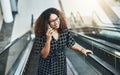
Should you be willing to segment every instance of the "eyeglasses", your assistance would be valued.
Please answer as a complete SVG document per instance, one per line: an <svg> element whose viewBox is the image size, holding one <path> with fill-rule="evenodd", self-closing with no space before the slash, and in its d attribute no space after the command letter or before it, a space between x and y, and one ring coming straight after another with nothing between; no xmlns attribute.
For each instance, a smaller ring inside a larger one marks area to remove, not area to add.
<svg viewBox="0 0 120 75"><path fill-rule="evenodd" d="M51 21L49 21L50 26L51 25L55 25L55 22L59 22L59 17L57 17L57 18Z"/></svg>

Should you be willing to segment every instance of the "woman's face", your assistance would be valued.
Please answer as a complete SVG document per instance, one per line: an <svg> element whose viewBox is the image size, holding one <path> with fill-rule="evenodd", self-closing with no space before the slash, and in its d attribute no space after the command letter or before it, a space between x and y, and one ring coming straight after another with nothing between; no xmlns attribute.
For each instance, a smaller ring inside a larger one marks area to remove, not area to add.
<svg viewBox="0 0 120 75"><path fill-rule="evenodd" d="M55 14L51 14L49 19L49 23L50 27L54 29L58 29L60 26L60 21L59 17Z"/></svg>

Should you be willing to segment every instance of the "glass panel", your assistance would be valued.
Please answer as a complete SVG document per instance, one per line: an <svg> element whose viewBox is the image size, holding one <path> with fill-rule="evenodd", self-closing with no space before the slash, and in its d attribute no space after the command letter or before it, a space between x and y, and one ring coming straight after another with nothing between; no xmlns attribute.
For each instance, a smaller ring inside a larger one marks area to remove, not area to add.
<svg viewBox="0 0 120 75"><path fill-rule="evenodd" d="M94 60L89 57L85 57L84 61L85 61L90 65L92 65L92 68L90 69L94 70L93 67L95 68L95 72L96 71L99 73L103 74L107 74L112 75L112 73L110 72L120 72L120 66L117 64L120 63L120 38L119 40L120 36L120 31L119 31L120 29L106 27L100 28L102 27L84 27L80 29L79 30L81 31L78 31L78 29L73 31L77 32L77 35L74 37L77 43L84 47L84 48L89 49L93 51L95 56L93 56L97 58L98 61L99 59L103 61L103 62L100 62L102 63L104 62L105 64L106 62L105 66L109 67L107 68L112 70L110 71L108 71L108 70L99 64ZM80 58L82 56L78 57ZM80 56L81 54L79 53ZM79 61L81 61L80 59ZM91 75L90 73L89 75Z"/></svg>
<svg viewBox="0 0 120 75"><path fill-rule="evenodd" d="M0 71L1 75L5 75L3 74L7 75L5 74L11 75L15 74L13 73L15 72L20 60L21 60L22 53L24 52L26 47L29 42L30 38L30 33L28 33L26 34L16 42L9 48L8 48L1 54L0 55Z"/></svg>
<svg viewBox="0 0 120 75"><path fill-rule="evenodd" d="M111 75L119 75L120 73L120 64L119 66L120 60L120 30L120 26L116 23L114 23L118 25L111 24L108 22L105 23L99 18L100 14L99 16L94 14L93 16L93 20L91 24L85 24L82 20L77 18L77 17L73 15L73 12L71 16L72 24L71 29L74 33L75 32L74 38L79 45L87 49L88 49L92 50L94 54L86 57L80 53L72 51L67 50L66 53L69 59L75 68L77 70L78 74L93 75ZM78 22L79 22L79 26L77 27L76 27L73 25L78 25L77 21ZM89 70L89 73L88 73L84 70ZM72 20L73 18L78 20L76 20L76 21ZM82 16L79 17L82 18ZM82 71L79 71L80 70Z"/></svg>

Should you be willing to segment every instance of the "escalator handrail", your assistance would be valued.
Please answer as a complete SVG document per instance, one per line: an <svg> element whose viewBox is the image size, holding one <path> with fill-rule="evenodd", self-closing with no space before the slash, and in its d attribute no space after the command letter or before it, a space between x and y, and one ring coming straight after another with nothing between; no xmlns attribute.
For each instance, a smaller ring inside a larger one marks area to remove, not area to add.
<svg viewBox="0 0 120 75"><path fill-rule="evenodd" d="M110 72L116 75L120 75L119 74L112 66L108 64L104 61L100 59L100 58L93 54L92 55L90 54L91 55L87 55L99 64Z"/></svg>
<svg viewBox="0 0 120 75"><path fill-rule="evenodd" d="M105 24L105 26L101 26L100 24L99 27L103 27L103 28L116 28L116 29L120 29L120 27L117 26L115 25L120 25L120 24L114 24L114 27L113 26L110 26L110 25L113 25L113 24L110 24L110 23L104 23L99 17L95 11L93 14L95 14L101 23L103 24ZM82 24L86 26L86 25L89 26L90 24L85 24L79 12L76 13L79 15L79 17L82 22ZM72 13L71 15L74 18L74 21L77 21L76 18L74 15L73 12ZM107 25L107 26L106 25ZM109 26L108 26L109 25Z"/></svg>
<svg viewBox="0 0 120 75"><path fill-rule="evenodd" d="M120 30L116 29L118 30L114 29L114 27L101 26L97 27L92 27L95 28L105 30L113 31L116 32L120 32Z"/></svg>
<svg viewBox="0 0 120 75"><path fill-rule="evenodd" d="M85 24L82 17L81 16L80 12L78 12L76 13L80 16L79 17L83 24Z"/></svg>
<svg viewBox="0 0 120 75"><path fill-rule="evenodd" d="M116 32L120 32L120 30L113 29L112 27L99 26L99 27L87 26L87 28L95 28L99 29L112 31ZM84 26L85 27L75 28L77 29L81 29L86 27Z"/></svg>
<svg viewBox="0 0 120 75"><path fill-rule="evenodd" d="M11 42L1 49L3 50L0 51L0 55L1 54L6 50L16 43L18 41L25 35L29 33L30 33L31 36L33 25L32 27L34 19L34 15L32 13L31 18L31 29L30 29L25 33Z"/></svg>
<svg viewBox="0 0 120 75"><path fill-rule="evenodd" d="M94 54L88 54L87 58L88 57L89 57L95 61L95 62L99 64L104 68L113 74L118 75L120 74L115 70L117 69L114 68L103 60L102 60Z"/></svg>
<svg viewBox="0 0 120 75"><path fill-rule="evenodd" d="M83 37L91 40L99 43L109 47L113 49L116 49L117 51L120 50L120 49L116 48L112 46L112 47L107 45L104 43L102 43L96 40L91 37L86 36L75 32L72 32L79 35ZM118 54L117 56L119 56Z"/></svg>
<svg viewBox="0 0 120 75"><path fill-rule="evenodd" d="M31 34L31 30L28 30L26 33L19 37L14 40L5 46L1 52L0 50L0 54L1 54L13 45L17 42L25 35L29 33Z"/></svg>
<svg viewBox="0 0 120 75"><path fill-rule="evenodd" d="M98 26L100 27L111 28L113 28L120 29L120 27L116 26L112 27L114 26Z"/></svg>
<svg viewBox="0 0 120 75"><path fill-rule="evenodd" d="M112 74L119 75L119 73L110 65L103 60L102 60L94 54L88 54L86 58L90 58L89 57L93 60L104 68L108 71L112 73ZM79 46L85 49L85 48L80 45L77 43L78 45Z"/></svg>
<svg viewBox="0 0 120 75"><path fill-rule="evenodd" d="M96 12L94 10L93 14L97 15L96 16L102 24L109 25L113 25L113 24L109 23L106 23L101 20ZM120 25L120 24L116 23L115 22L114 25L119 25ZM116 26L116 27L120 28L120 27Z"/></svg>

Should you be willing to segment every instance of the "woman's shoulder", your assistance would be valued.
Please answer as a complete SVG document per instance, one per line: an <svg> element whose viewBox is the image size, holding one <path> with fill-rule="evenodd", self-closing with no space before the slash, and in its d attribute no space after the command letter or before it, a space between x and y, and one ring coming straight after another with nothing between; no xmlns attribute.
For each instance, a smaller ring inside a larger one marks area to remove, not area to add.
<svg viewBox="0 0 120 75"><path fill-rule="evenodd" d="M63 32L69 32L69 29L64 29Z"/></svg>
<svg viewBox="0 0 120 75"><path fill-rule="evenodd" d="M62 33L67 33L67 34L71 32L70 29L66 29L62 31L64 32Z"/></svg>

